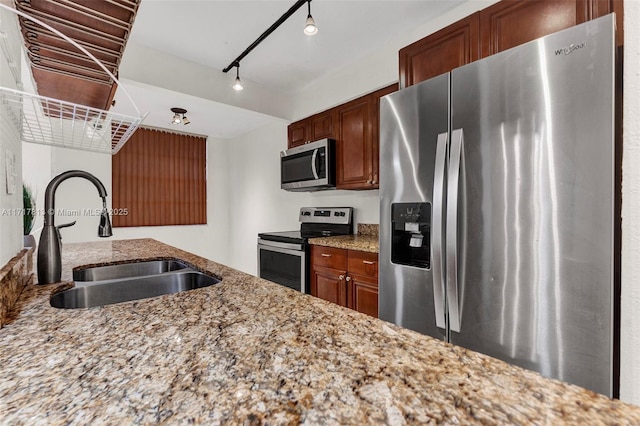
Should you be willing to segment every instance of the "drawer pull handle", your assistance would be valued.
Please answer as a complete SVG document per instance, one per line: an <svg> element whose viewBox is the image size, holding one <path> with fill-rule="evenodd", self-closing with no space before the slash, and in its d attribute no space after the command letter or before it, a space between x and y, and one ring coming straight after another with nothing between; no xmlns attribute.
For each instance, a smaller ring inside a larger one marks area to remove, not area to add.
<svg viewBox="0 0 640 426"><path fill-rule="evenodd" d="M373 265L377 262L371 261L363 260L363 263L369 265Z"/></svg>
<svg viewBox="0 0 640 426"><path fill-rule="evenodd" d="M330 257L333 255L329 254L323 253L320 255L323 257Z"/></svg>

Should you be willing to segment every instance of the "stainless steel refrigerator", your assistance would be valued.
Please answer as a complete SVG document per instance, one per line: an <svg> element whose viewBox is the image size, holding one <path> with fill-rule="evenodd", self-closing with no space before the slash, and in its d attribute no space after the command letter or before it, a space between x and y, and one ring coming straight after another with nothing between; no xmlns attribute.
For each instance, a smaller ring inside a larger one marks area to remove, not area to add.
<svg viewBox="0 0 640 426"><path fill-rule="evenodd" d="M541 373L611 396L614 391L614 176L615 170L614 117L614 15L609 15L483 59L390 95L381 99L380 150L380 273L379 306L380 318Z"/></svg>

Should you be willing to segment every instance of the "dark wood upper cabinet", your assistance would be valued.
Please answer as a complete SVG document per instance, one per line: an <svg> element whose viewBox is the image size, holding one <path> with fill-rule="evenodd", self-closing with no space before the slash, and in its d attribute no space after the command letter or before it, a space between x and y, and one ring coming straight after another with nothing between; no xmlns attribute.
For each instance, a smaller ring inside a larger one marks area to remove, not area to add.
<svg viewBox="0 0 640 426"><path fill-rule="evenodd" d="M336 151L336 189L361 189L372 186L373 178L373 170L372 161L373 151L372 147L373 143L371 119L372 111L372 101L370 96L364 96L341 106L338 110L339 134Z"/></svg>
<svg viewBox="0 0 640 426"><path fill-rule="evenodd" d="M304 119L293 123L288 126L288 149L298 146L302 145L310 140L310 123L309 119Z"/></svg>
<svg viewBox="0 0 640 426"><path fill-rule="evenodd" d="M400 87L404 88L444 73L463 65L581 23L615 12L617 17L616 41L618 46L623 45L623 0L503 0L469 16L400 50L399 57Z"/></svg>
<svg viewBox="0 0 640 426"><path fill-rule="evenodd" d="M570 27L588 20L587 2L579 0L521 0L519 1L501 1L481 11L480 15L482 39L481 46L481 57L486 57L538 38Z"/></svg>
<svg viewBox="0 0 640 426"><path fill-rule="evenodd" d="M481 48L481 57L485 57L570 27L605 15L612 12L617 12L617 32L616 37L618 46L622 44L622 0L521 0L516 2L512 1L502 1L480 11L480 25L482 37Z"/></svg>
<svg viewBox="0 0 640 426"><path fill-rule="evenodd" d="M327 138L336 138L337 134L336 124L337 118L336 119L337 112L335 108L310 117L310 124L311 140L317 140Z"/></svg>
<svg viewBox="0 0 640 426"><path fill-rule="evenodd" d="M398 84L394 83L341 105L316 114L293 123L288 126L288 149L308 142L326 138L336 139L336 187L340 189L363 190L378 188L379 154L379 105L381 97L398 90Z"/></svg>
<svg viewBox="0 0 640 426"><path fill-rule="evenodd" d="M338 135L337 122L337 109L333 108L295 122L288 126L288 148L292 148L310 142L326 138L336 139Z"/></svg>
<svg viewBox="0 0 640 426"><path fill-rule="evenodd" d="M452 69L479 59L480 50L479 43L479 13L475 13L400 50L399 55L400 88L404 88L452 70Z"/></svg>
<svg viewBox="0 0 640 426"><path fill-rule="evenodd" d="M400 88L398 83L393 84L378 90L371 94L372 100L372 115L371 119L372 127L372 160L373 180L371 186L374 188L379 188L379 145L380 143L379 138L380 98L396 91Z"/></svg>

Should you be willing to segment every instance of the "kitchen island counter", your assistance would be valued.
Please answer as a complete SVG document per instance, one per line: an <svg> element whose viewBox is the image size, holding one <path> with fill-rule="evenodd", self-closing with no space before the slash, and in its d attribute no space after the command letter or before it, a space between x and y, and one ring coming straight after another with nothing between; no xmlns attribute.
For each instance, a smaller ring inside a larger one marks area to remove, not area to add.
<svg viewBox="0 0 640 426"><path fill-rule="evenodd" d="M7 326L0 330L0 424L110 423L267 423L346 424L381 423L395 424L436 422L471 424L640 423L640 408L590 392L431 338L274 284L150 239L64 245L63 250L63 279L69 280L73 266L135 260L178 258L223 280L218 285L171 295L89 309L64 310L49 307L49 296L60 284L26 287Z"/></svg>

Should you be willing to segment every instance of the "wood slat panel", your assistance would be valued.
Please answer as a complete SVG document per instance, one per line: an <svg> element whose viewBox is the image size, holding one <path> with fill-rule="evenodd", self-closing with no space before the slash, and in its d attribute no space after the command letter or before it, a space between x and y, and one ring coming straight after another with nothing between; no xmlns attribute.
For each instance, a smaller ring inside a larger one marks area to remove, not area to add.
<svg viewBox="0 0 640 426"><path fill-rule="evenodd" d="M197 136L173 133L154 129L139 128L118 154L112 156L113 202L113 211L128 210L128 215L113 215L113 227L181 225L206 224L206 138Z"/></svg>

